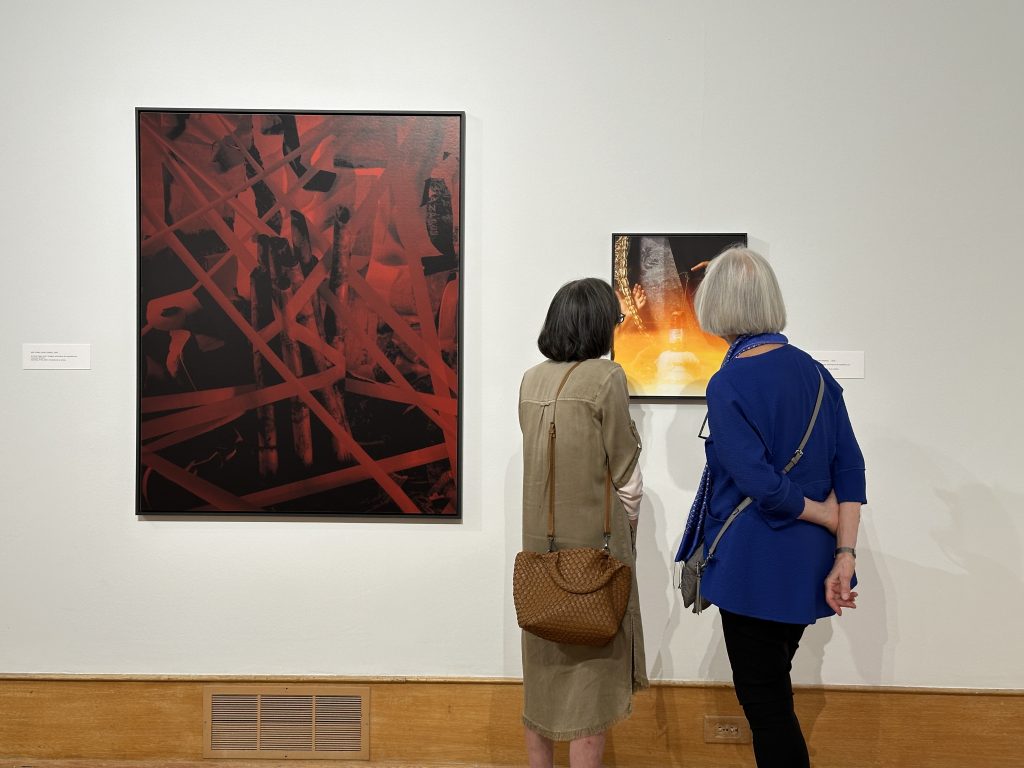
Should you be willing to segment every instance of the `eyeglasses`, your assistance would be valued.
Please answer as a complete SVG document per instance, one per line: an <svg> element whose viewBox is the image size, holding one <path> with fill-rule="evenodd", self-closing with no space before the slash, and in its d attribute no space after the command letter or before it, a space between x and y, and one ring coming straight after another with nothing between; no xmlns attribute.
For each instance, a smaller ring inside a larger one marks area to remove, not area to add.
<svg viewBox="0 0 1024 768"><path fill-rule="evenodd" d="M616 323L617 324L622 324L625 320L627 315L620 313L617 318Z"/></svg>
<svg viewBox="0 0 1024 768"><path fill-rule="evenodd" d="M697 435L701 440L706 440L710 437L710 433L705 431L708 426L708 414L706 414Z"/></svg>

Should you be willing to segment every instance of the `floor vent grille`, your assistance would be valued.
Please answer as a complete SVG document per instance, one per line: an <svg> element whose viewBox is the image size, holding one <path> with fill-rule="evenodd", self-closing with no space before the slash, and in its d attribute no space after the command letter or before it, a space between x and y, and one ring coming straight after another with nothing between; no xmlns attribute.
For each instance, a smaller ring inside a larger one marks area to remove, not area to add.
<svg viewBox="0 0 1024 768"><path fill-rule="evenodd" d="M369 687L358 686L233 686L229 687L209 687L204 690L204 758L220 758L369 760Z"/></svg>

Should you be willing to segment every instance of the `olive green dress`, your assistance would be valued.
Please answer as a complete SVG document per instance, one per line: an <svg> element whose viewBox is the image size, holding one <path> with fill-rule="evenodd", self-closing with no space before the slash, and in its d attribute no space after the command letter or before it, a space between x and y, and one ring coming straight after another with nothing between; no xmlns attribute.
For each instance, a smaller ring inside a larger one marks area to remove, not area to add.
<svg viewBox="0 0 1024 768"><path fill-rule="evenodd" d="M635 568L635 544L624 508L613 491L610 548L613 556L633 569L634 577L628 608L618 634L606 647L555 644L523 631L524 725L541 735L562 742L602 732L631 713L633 691L648 687ZM621 366L604 358L584 361L570 376L558 398L557 417L556 547L602 546L605 497L605 467L610 466L613 485L619 487L630 479L641 450L641 442L629 414L626 379ZM556 390L572 364L547 361L527 370L520 388L519 417L524 441L523 550L547 551L549 427Z"/></svg>

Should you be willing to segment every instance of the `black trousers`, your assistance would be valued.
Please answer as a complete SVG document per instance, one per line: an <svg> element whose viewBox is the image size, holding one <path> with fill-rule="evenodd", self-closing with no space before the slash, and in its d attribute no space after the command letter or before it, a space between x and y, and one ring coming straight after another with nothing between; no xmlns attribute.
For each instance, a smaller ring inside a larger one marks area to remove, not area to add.
<svg viewBox="0 0 1024 768"><path fill-rule="evenodd" d="M735 691L752 731L754 753L758 768L810 768L808 752L793 705L793 694L790 674L791 663L806 625L782 623L744 616L720 610L727 650L733 673Z"/></svg>

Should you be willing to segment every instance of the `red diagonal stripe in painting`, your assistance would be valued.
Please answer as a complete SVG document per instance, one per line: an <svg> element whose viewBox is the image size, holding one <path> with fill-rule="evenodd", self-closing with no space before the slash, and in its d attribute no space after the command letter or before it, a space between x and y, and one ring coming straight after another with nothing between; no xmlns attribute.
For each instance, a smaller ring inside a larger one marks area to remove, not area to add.
<svg viewBox="0 0 1024 768"><path fill-rule="evenodd" d="M418 242L421 249L434 248L427 235L425 222L419 215L415 216L415 224L410 223L409 215L411 211L419 209L421 188L414 189L414 180L408 169L415 168L417 156L425 151L419 140L423 137L416 131L414 125L405 138L400 140L396 151L399 158L394 170L387 176L388 190L399 215L394 215L395 211L389 211L392 216L390 224L396 228L399 240L402 244L401 254L411 285L422 338L433 354L423 359L430 371L434 391L439 394L448 389L445 385L447 367L443 362L440 343L434 323L434 315L422 266L413 250ZM415 181L422 183L422 179L417 177Z"/></svg>
<svg viewBox="0 0 1024 768"><path fill-rule="evenodd" d="M418 393L381 349L374 340L370 339L354 321L348 306L343 307L337 297L321 284L320 297L341 319L346 328L346 332L368 351L373 359L392 380L395 384L412 394ZM312 350L320 354L336 366L341 365L342 361L338 350L301 325L296 325L291 328L293 338ZM274 306L275 319L258 332L267 343L277 335L281 326L280 314ZM433 418L438 414L428 412L427 415ZM443 396L434 397L440 401Z"/></svg>
<svg viewBox="0 0 1024 768"><path fill-rule="evenodd" d="M229 422L257 407L289 398L294 394L294 388L284 383L259 390L251 385L143 398L141 412L183 411L143 422L141 437L144 441L166 435L160 441L145 443L148 450L155 451L198 435ZM365 396L416 406L444 430L455 432L456 400L418 392L396 370L390 372L404 387L350 378L345 383L346 390ZM313 347L337 365L338 351L301 326L295 326L295 339ZM314 391L330 385L339 379L340 368L301 378L307 388ZM391 364L380 350L374 347L381 356L383 363ZM366 340L359 329L353 328L361 337L360 341Z"/></svg>
<svg viewBox="0 0 1024 768"><path fill-rule="evenodd" d="M432 315L427 323L423 321L422 300L426 293L426 287L421 270L419 274L423 296L417 296L418 310L421 320L421 324L426 330L428 342L432 339L437 354L432 355L428 353L408 336L419 338L406 324L402 323L408 330L409 336L402 335L402 329L392 322L398 316L396 312L388 321L406 343L415 350L430 370L436 391L440 392L445 386L452 387L453 378L440 355L440 345L433 323ZM350 229L357 230L367 219L376 214L376 202L386 188L386 184L382 182L387 178L387 169L380 169L378 181L360 205L353 218L348 225ZM309 285L312 272L304 282L300 291L289 304L286 315L293 318L300 307L304 306L316 286ZM316 250L326 254L329 250L329 245L326 241L326 232L315 228L310 229L310 239ZM316 136L313 146L301 133L299 151L313 152L320 141L325 139L321 136ZM274 185L271 189L279 199L287 199L289 193ZM325 277L324 261L318 263L316 282L322 281ZM304 178L313 174L315 169L309 168ZM269 176L265 181L270 186L275 181ZM214 186L210 180L204 179L207 184ZM325 205L321 207L325 212L329 207ZM272 215L269 211L264 217ZM250 157L254 164L256 159Z"/></svg>
<svg viewBox="0 0 1024 768"><path fill-rule="evenodd" d="M261 216L239 200L235 199L230 202L242 221L248 225L248 230L235 232L238 239L244 242L258 234L262 234L275 237L280 236L278 232L271 228L268 221L280 212L283 216L287 216L289 209L279 201L272 206ZM334 194L332 199L336 199L341 196L342 189Z"/></svg>
<svg viewBox="0 0 1024 768"><path fill-rule="evenodd" d="M189 171L214 191L221 192L217 180L204 173L185 157L179 158L173 151L173 145L151 127L146 125L147 130L164 150L162 156L166 163L174 167L175 175L183 184L198 206L198 211L204 216L226 243L232 246L241 268L250 271L254 268L256 260L240 235L229 227L214 209L224 198L223 194L211 204L190 177ZM261 218L253 211L236 199L226 200L251 227L250 231L274 236L278 235L265 223L277 210L288 211L281 200L288 201L288 194L275 187L278 203ZM329 199L322 204L325 209L341 196L341 187ZM299 181L300 185L307 177L312 177L318 169L312 168ZM217 262L216 269L220 269L227 261L230 253ZM312 230L309 236L322 240L322 232ZM253 156L244 150L255 167L260 167ZM191 214L176 222L177 226L195 214ZM147 211L144 217L153 225L152 217ZM304 290L310 295L316 286L312 285ZM147 324L140 334L145 335L151 328ZM352 172L352 169L337 169L341 173ZM304 305L292 302L289 307L300 307ZM319 243L321 250L326 247Z"/></svg>
<svg viewBox="0 0 1024 768"><path fill-rule="evenodd" d="M368 219L372 219L376 212L377 203L381 193L381 184L375 182L366 193L362 200L354 201L355 209L350 211L351 218L347 226L351 231L358 231L368 223ZM329 234L332 230L328 228L317 232L315 242L325 254L330 250ZM377 176L377 182L384 173L384 169L378 168L360 168L353 171L355 176ZM326 220L326 213L331 209L325 206L320 218ZM315 239L311 231L311 240Z"/></svg>
<svg viewBox="0 0 1024 768"><path fill-rule="evenodd" d="M432 411L444 417L444 421L453 428L457 405L455 401L416 391L411 391L392 385L384 384L351 377L346 383L346 391L388 401L402 403L415 406L426 413Z"/></svg>
<svg viewBox="0 0 1024 768"><path fill-rule="evenodd" d="M415 267L407 261L407 267L413 279L413 292L420 317L420 328L425 330L424 337L434 353L426 359L430 368L430 378L433 383L435 393L439 395L449 394L451 390L445 386L445 372L449 370L440 355L441 349L434 323L433 313L430 309L430 301L427 292L427 284L423 277L423 270ZM444 441L449 451L449 458L454 472L457 463L458 449L456 431L453 424L453 429L444 429Z"/></svg>
<svg viewBox="0 0 1024 768"><path fill-rule="evenodd" d="M153 453L157 452L207 433L236 420L238 415L232 414L212 422L203 423L193 427L173 432L157 440L145 444L144 449Z"/></svg>
<svg viewBox="0 0 1024 768"><path fill-rule="evenodd" d="M243 214L255 231L265 234L276 235L265 223L278 212L285 216L292 210L301 210L310 223L328 220L328 213L337 207L339 199L349 190L343 185L337 184L327 197L317 198L304 205L299 205L293 201L298 190L321 169L310 162L305 174L298 178L295 187L289 191L277 186L275 173L269 175L263 180L275 196L275 204L259 218L252 218L247 209ZM308 131L299 135L300 146L287 157L316 152L324 141L333 142L335 137L332 129L325 137L315 133L310 141ZM378 184L361 203L362 214L358 210L349 223L350 228L358 227L367 219L366 208L373 205L380 193ZM311 244L314 250L326 254L330 248L327 231L311 226L309 232ZM350 175L380 175L384 173L384 168L358 168L331 167L331 171L339 176ZM261 168L262 164L243 146L242 151L254 167ZM222 115L217 115L228 131L233 130Z"/></svg>
<svg viewBox="0 0 1024 768"><path fill-rule="evenodd" d="M375 213L377 199L380 193L378 184L373 186L354 209L345 196L351 191L345 185L339 185L327 196L302 210L310 226L309 230L310 242L315 253L328 254L331 248L330 234L333 229L329 226L323 229L317 228L316 222L329 222L334 210L340 205L348 207L352 216L347 226L354 231L366 223L366 219ZM289 211L283 205L276 203L259 220L261 233L277 235L264 223L276 213L287 215ZM333 170L340 174L349 173L354 176L365 175L379 175L383 173L383 169L353 169L341 168ZM299 183L313 174L313 169L301 178Z"/></svg>
<svg viewBox="0 0 1024 768"><path fill-rule="evenodd" d="M376 300L372 308L385 318L394 331L416 352L430 371L435 393L442 394L445 389L457 390L457 377L444 362L440 352L440 345L433 323L432 314L427 322L423 322L422 304L416 295L418 316L425 331L427 343L422 343L421 338L365 280L361 275L353 272L350 276L361 285L355 289L369 302L367 291L371 292ZM388 179L389 171L385 168L381 172L370 194L362 201L358 210L348 226L354 231L377 215L376 202L388 188ZM425 293L426 287L421 270L419 275ZM430 351L430 340L432 336L434 349ZM327 252L325 244L323 252Z"/></svg>
<svg viewBox="0 0 1024 768"><path fill-rule="evenodd" d="M447 391L446 383L447 377L445 373L448 369L443 360L440 343L434 323L434 314L431 306L425 278L421 265L414 263L416 257L410 257L407 251L404 251L405 265L411 281L422 337L431 351L431 355L425 359L430 371L435 393L441 394Z"/></svg>
<svg viewBox="0 0 1024 768"><path fill-rule="evenodd" d="M257 391L254 385L241 385L242 386L216 388L166 395L147 396L141 399L140 408L140 413L156 413L196 407L229 400L244 395Z"/></svg>
<svg viewBox="0 0 1024 768"><path fill-rule="evenodd" d="M219 213L209 206L209 201L190 176L189 171L214 190L218 189L214 181L189 163L180 161L169 151L165 157L166 166L175 178L182 182L186 191L198 207L204 210L204 217L224 243L228 246L238 259L240 268L250 273L256 266L256 260L249 248L226 223ZM232 199L230 203L235 210L246 216L245 206ZM268 234L273 234L268 228ZM230 251L225 258L231 255Z"/></svg>
<svg viewBox="0 0 1024 768"><path fill-rule="evenodd" d="M189 176L189 172L213 190L218 190L217 181L202 172L185 158L179 162L172 154L172 146L157 134L156 139L167 149L166 160L173 167L174 175L183 183L197 205L208 209L207 219L225 242L231 244L236 251L244 255L238 259L247 272L255 267L256 261L245 244L208 205L202 191ZM286 317L293 319L301 308L305 305L319 285L326 277L322 259L310 274L306 276L301 287L288 303L285 312ZM264 214L262 219L243 205L232 199L231 204L249 223L256 231L272 236L277 235L264 221L273 215L273 209ZM291 204L286 209L281 202L288 200L288 194L275 186L272 190L278 200L278 208L285 212L291 209ZM314 233L320 240L321 233L315 229L310 231L310 240L314 240ZM323 243L315 243L323 253L326 247ZM312 168L303 178L314 173Z"/></svg>
<svg viewBox="0 0 1024 768"><path fill-rule="evenodd" d="M419 353L429 371L434 392L440 395L458 388L458 377L446 366L440 353L440 341L437 337L425 276L419 263L406 249L403 253L409 273L422 335L418 336L424 343L424 347L432 352L424 355L423 348L412 347ZM393 183L399 183L401 193L398 197L403 199L403 210L413 210L412 205L418 205L418 197L411 200L410 174L387 167L375 186L377 197L382 197L390 190ZM442 425L453 468L457 463L458 438L456 425L450 423ZM394 149L400 157L395 167L399 169L412 168L413 160L407 156L412 152L414 156L420 147L413 150L401 141ZM425 231L421 231L421 239L426 246L428 241ZM372 211L365 203L360 212ZM386 319L397 317L397 312L392 312ZM454 380L456 386L445 386L450 380ZM347 327L352 327L346 318ZM426 226L421 220L419 226ZM403 243L409 238L402 238ZM410 327L410 333L415 335Z"/></svg>
<svg viewBox="0 0 1024 768"><path fill-rule="evenodd" d="M289 320L294 320L300 311L305 307L319 287L327 278L325 260L321 259L304 278L300 287L286 303L284 314Z"/></svg>
<svg viewBox="0 0 1024 768"><path fill-rule="evenodd" d="M281 485L270 489L253 493L243 497L248 503L258 505L262 509L318 493L326 492L367 480L369 476L363 467L353 466L295 483ZM447 456L442 445L433 446L378 460L378 465L388 473L398 472L443 460ZM214 511L206 507L190 510L195 512Z"/></svg>
<svg viewBox="0 0 1024 768"><path fill-rule="evenodd" d="M273 194L276 202L274 206L264 214L264 220L279 210L286 216L290 210L300 210L304 207L293 202L294 191L285 190L276 184L276 174L268 175L264 180L267 186ZM325 134L318 136L311 146L306 143L300 134L300 145L296 149L299 159L304 154L314 152L323 141L334 141L331 131ZM315 167L310 163L306 163L307 167L305 174L298 178L296 189L301 189L302 185L312 178L320 169ZM261 168L263 164L262 160L257 160L247 147L239 146L240 150L254 168ZM234 129L222 113L215 113L214 116L230 134ZM253 131L257 130L254 124ZM290 178L286 173L285 178Z"/></svg>
<svg viewBox="0 0 1024 768"><path fill-rule="evenodd" d="M286 382L262 389L254 389L229 400L221 400L165 416L148 419L140 425L140 436L143 441L229 416L235 418L256 407L299 396L304 392L314 391L331 385L340 378L340 370L331 369L323 372L302 378L298 386L290 382Z"/></svg>
<svg viewBox="0 0 1024 768"><path fill-rule="evenodd" d="M317 274L309 273L298 293L290 300L285 315L292 319L311 296L313 292L326 277L322 259L315 269ZM265 221L279 209L283 214L294 208L299 209L294 204L284 205L283 201L289 201L291 193L284 190L275 184L273 177L268 177L264 180L270 188L279 202L260 219L250 222L254 227L258 227L265 234L275 234L266 226ZM376 202L382 193L383 185L379 183L374 185L364 198L348 226L355 231L376 213ZM329 250L326 231L312 227L310 231L310 240L315 250L326 254ZM340 193L336 191L332 198L324 202L318 202L316 206L324 214L329 210ZM300 134L301 145L296 152L315 152L316 146L310 147ZM212 188L217 189L214 181L196 171L197 176ZM299 185L318 170L311 166L299 181ZM358 169L364 173L369 170L381 177L385 175L387 169ZM434 374L430 356L421 353L421 357ZM247 151L243 150L253 164L258 167L257 161ZM353 169L334 169L334 172L353 172ZM325 137L317 137L317 141L322 141ZM438 359L443 366L443 361L438 354ZM406 339L410 346L415 345ZM444 387L436 385L437 390ZM432 328L432 323L426 326Z"/></svg>
<svg viewBox="0 0 1024 768"><path fill-rule="evenodd" d="M310 229L310 239L314 249L326 255L330 252L332 245L331 241L333 228L330 224L333 220L333 216L339 205L343 205L349 209L351 217L346 227L356 233L369 216L368 210L375 208L379 192L378 185L373 185L360 200L341 199L351 190L339 188L336 194L313 207L310 217L313 222L328 222L328 226L318 229L314 227ZM369 169L356 169L353 175L368 175L363 172Z"/></svg>
<svg viewBox="0 0 1024 768"><path fill-rule="evenodd" d="M328 253L330 246L328 239L327 230L319 230L314 226L316 222L328 220L330 211L347 202L346 196L350 189L339 184L329 195L302 210L311 226L309 231L311 244L315 252ZM273 206L260 217L246 213L246 219L253 228L249 231L278 236L277 232L273 231L266 222L278 213L286 217L290 209L276 201ZM357 171L342 168L337 170L338 174L349 173L356 176ZM300 183L308 177L314 174L309 170L299 181ZM354 217L349 226L353 226L358 217Z"/></svg>
<svg viewBox="0 0 1024 768"><path fill-rule="evenodd" d="M161 157L165 165L183 185L196 204L196 212L199 218L205 218L226 244L233 245L235 250L242 255L239 260L242 267L249 270L255 267L255 261L248 249L235 232L227 226L216 207L225 202L244 218L248 219L251 227L253 218L258 222L258 217L248 215L247 206L240 204L236 196L225 199L222 194L212 203L195 184L190 174L201 180L217 194L222 193L219 184L186 157L175 154L173 143L167 140L150 126L146 125L147 130L155 141L163 150ZM190 220L194 214L188 214L170 226L181 228L183 223Z"/></svg>
<svg viewBox="0 0 1024 768"><path fill-rule="evenodd" d="M375 361L396 385L412 393L416 391L392 362L379 347L375 340L370 339L353 319L347 306L342 306L334 294L326 290L321 292L321 296L326 302L341 318L346 327L346 333L354 335L358 343L369 351ZM424 409L424 413L446 432L451 429L447 421L437 411ZM441 395L436 397L442 398L445 396Z"/></svg>
<svg viewBox="0 0 1024 768"><path fill-rule="evenodd" d="M300 148L283 156L278 160L264 166L263 169L243 183L232 188L222 195L211 202L209 208L214 209L218 206L229 201L279 169L302 154ZM152 254L158 247L163 247L163 241L169 238L175 230L191 223L193 219L197 219L205 214L206 210L199 210L185 216L173 223L153 233L142 242L143 253ZM311 131L314 136L325 131L322 129L318 131ZM152 128L147 126L152 133Z"/></svg>
<svg viewBox="0 0 1024 768"><path fill-rule="evenodd" d="M292 203L289 194L282 191L271 183L268 178L267 183L275 197L275 203L261 216L240 202L237 204L231 203L250 227L249 236L254 233L278 236L277 232L270 228L268 222L275 214L279 213L283 216L287 216L291 210L303 210L308 219L313 217L308 205L303 208ZM314 209L323 207L326 211L331 205L337 206L337 201L343 197L347 190L343 185L339 185L329 196L318 202ZM310 241L316 248L323 249L321 233L317 232L314 238L315 229L310 229ZM312 168L297 181L300 185L306 180L314 175L318 169ZM351 173L351 169L339 169L339 175L346 172Z"/></svg>
<svg viewBox="0 0 1024 768"><path fill-rule="evenodd" d="M368 350L374 359L407 396L401 397L390 397L386 398L420 406L426 415L433 420L443 429L454 429L454 423L440 415L439 411L453 413L457 410L454 398L421 393L414 388L380 349L353 321L348 306L339 312L341 305L334 294L327 292L329 305L339 314L347 329L347 333ZM291 328L292 339L300 342L312 351L320 354L336 366L340 366L343 362L337 349L324 341L323 338L301 325L296 325ZM280 320L274 320L275 324L279 325ZM434 403L442 404L435 408ZM349 387L350 379L345 385ZM261 333L268 329L264 328Z"/></svg>
<svg viewBox="0 0 1024 768"><path fill-rule="evenodd" d="M388 391L397 390L395 394L382 398L399 402L406 402L420 409L424 415L442 429L447 439L447 431L452 431L454 436L455 420L446 415L455 413L456 409L455 399L423 393L414 388L398 371L380 348L374 345L361 330L351 324L348 318L342 313L343 321L349 323L348 334L361 344L366 346L372 355L383 364L382 367L395 384L377 384ZM304 329L295 333L295 340L324 351L325 356L329 356L336 366L339 364L338 349L324 343L324 340ZM368 394L367 390L357 387L358 379L349 378L344 381L346 391Z"/></svg>
<svg viewBox="0 0 1024 768"><path fill-rule="evenodd" d="M247 337L268 363L273 367L286 383L297 385L296 394L353 455L360 464L367 466L372 476L398 505L401 510L408 514L417 514L421 512L395 481L377 467L374 461L346 430L341 427L312 395L301 386L286 364L277 357L273 351L251 327L234 306L221 291L219 287L201 267L176 235L169 242L183 263L199 280L225 313Z"/></svg>
<svg viewBox="0 0 1024 768"><path fill-rule="evenodd" d="M262 511L260 507L254 505L185 470L153 453L143 450L140 454L140 461L172 482L196 496L207 501L217 510L227 511L256 512Z"/></svg>
<svg viewBox="0 0 1024 768"><path fill-rule="evenodd" d="M321 295L337 314L341 317L347 328L347 333L354 334L358 342L367 349L380 366L395 383L411 392L417 392L377 345L375 340L370 340L351 316L348 306L342 306L332 292L322 290ZM424 413L443 430L450 457L450 462L453 469L457 466L457 417L447 418L437 411L423 409ZM454 398L445 396L445 391L433 397L454 402Z"/></svg>
<svg viewBox="0 0 1024 768"><path fill-rule="evenodd" d="M292 339L300 342L314 353L318 353L334 366L340 366L345 362L338 350L326 342L322 336L306 327L296 323L289 329Z"/></svg>
<svg viewBox="0 0 1024 768"><path fill-rule="evenodd" d="M228 254L225 254L225 257L220 259L210 268L209 273L212 276L216 276L223 267L231 261L227 258ZM153 329L153 326L147 323L140 329L140 337L143 337ZM141 211L142 216L152 222L150 215L145 210ZM197 282L190 291L193 295L195 291L199 286Z"/></svg>
<svg viewBox="0 0 1024 768"><path fill-rule="evenodd" d="M418 293L415 272L422 278L422 269L417 269L412 266L413 259L408 252L409 245L402 236L403 222L402 214L408 213L403 206L399 204L397 216L395 208L395 197L402 201L407 195L408 178L400 172L387 174L381 185L385 188L381 195L392 202L383 218L378 211L378 226L396 229L395 245L399 246L391 255L401 257L412 288L415 315L419 321L419 336L426 354L421 352L420 356L429 371L433 391L438 394L446 392L444 366L439 342L434 332L434 322L429 306L425 317ZM392 188L392 176L404 187L398 193Z"/></svg>
<svg viewBox="0 0 1024 768"><path fill-rule="evenodd" d="M352 271L349 276L349 284L360 296L424 362L429 366L431 351L423 341L397 313L357 271ZM457 388L457 378L454 372L448 368L442 359L436 360L444 370L448 388L455 392Z"/></svg>

